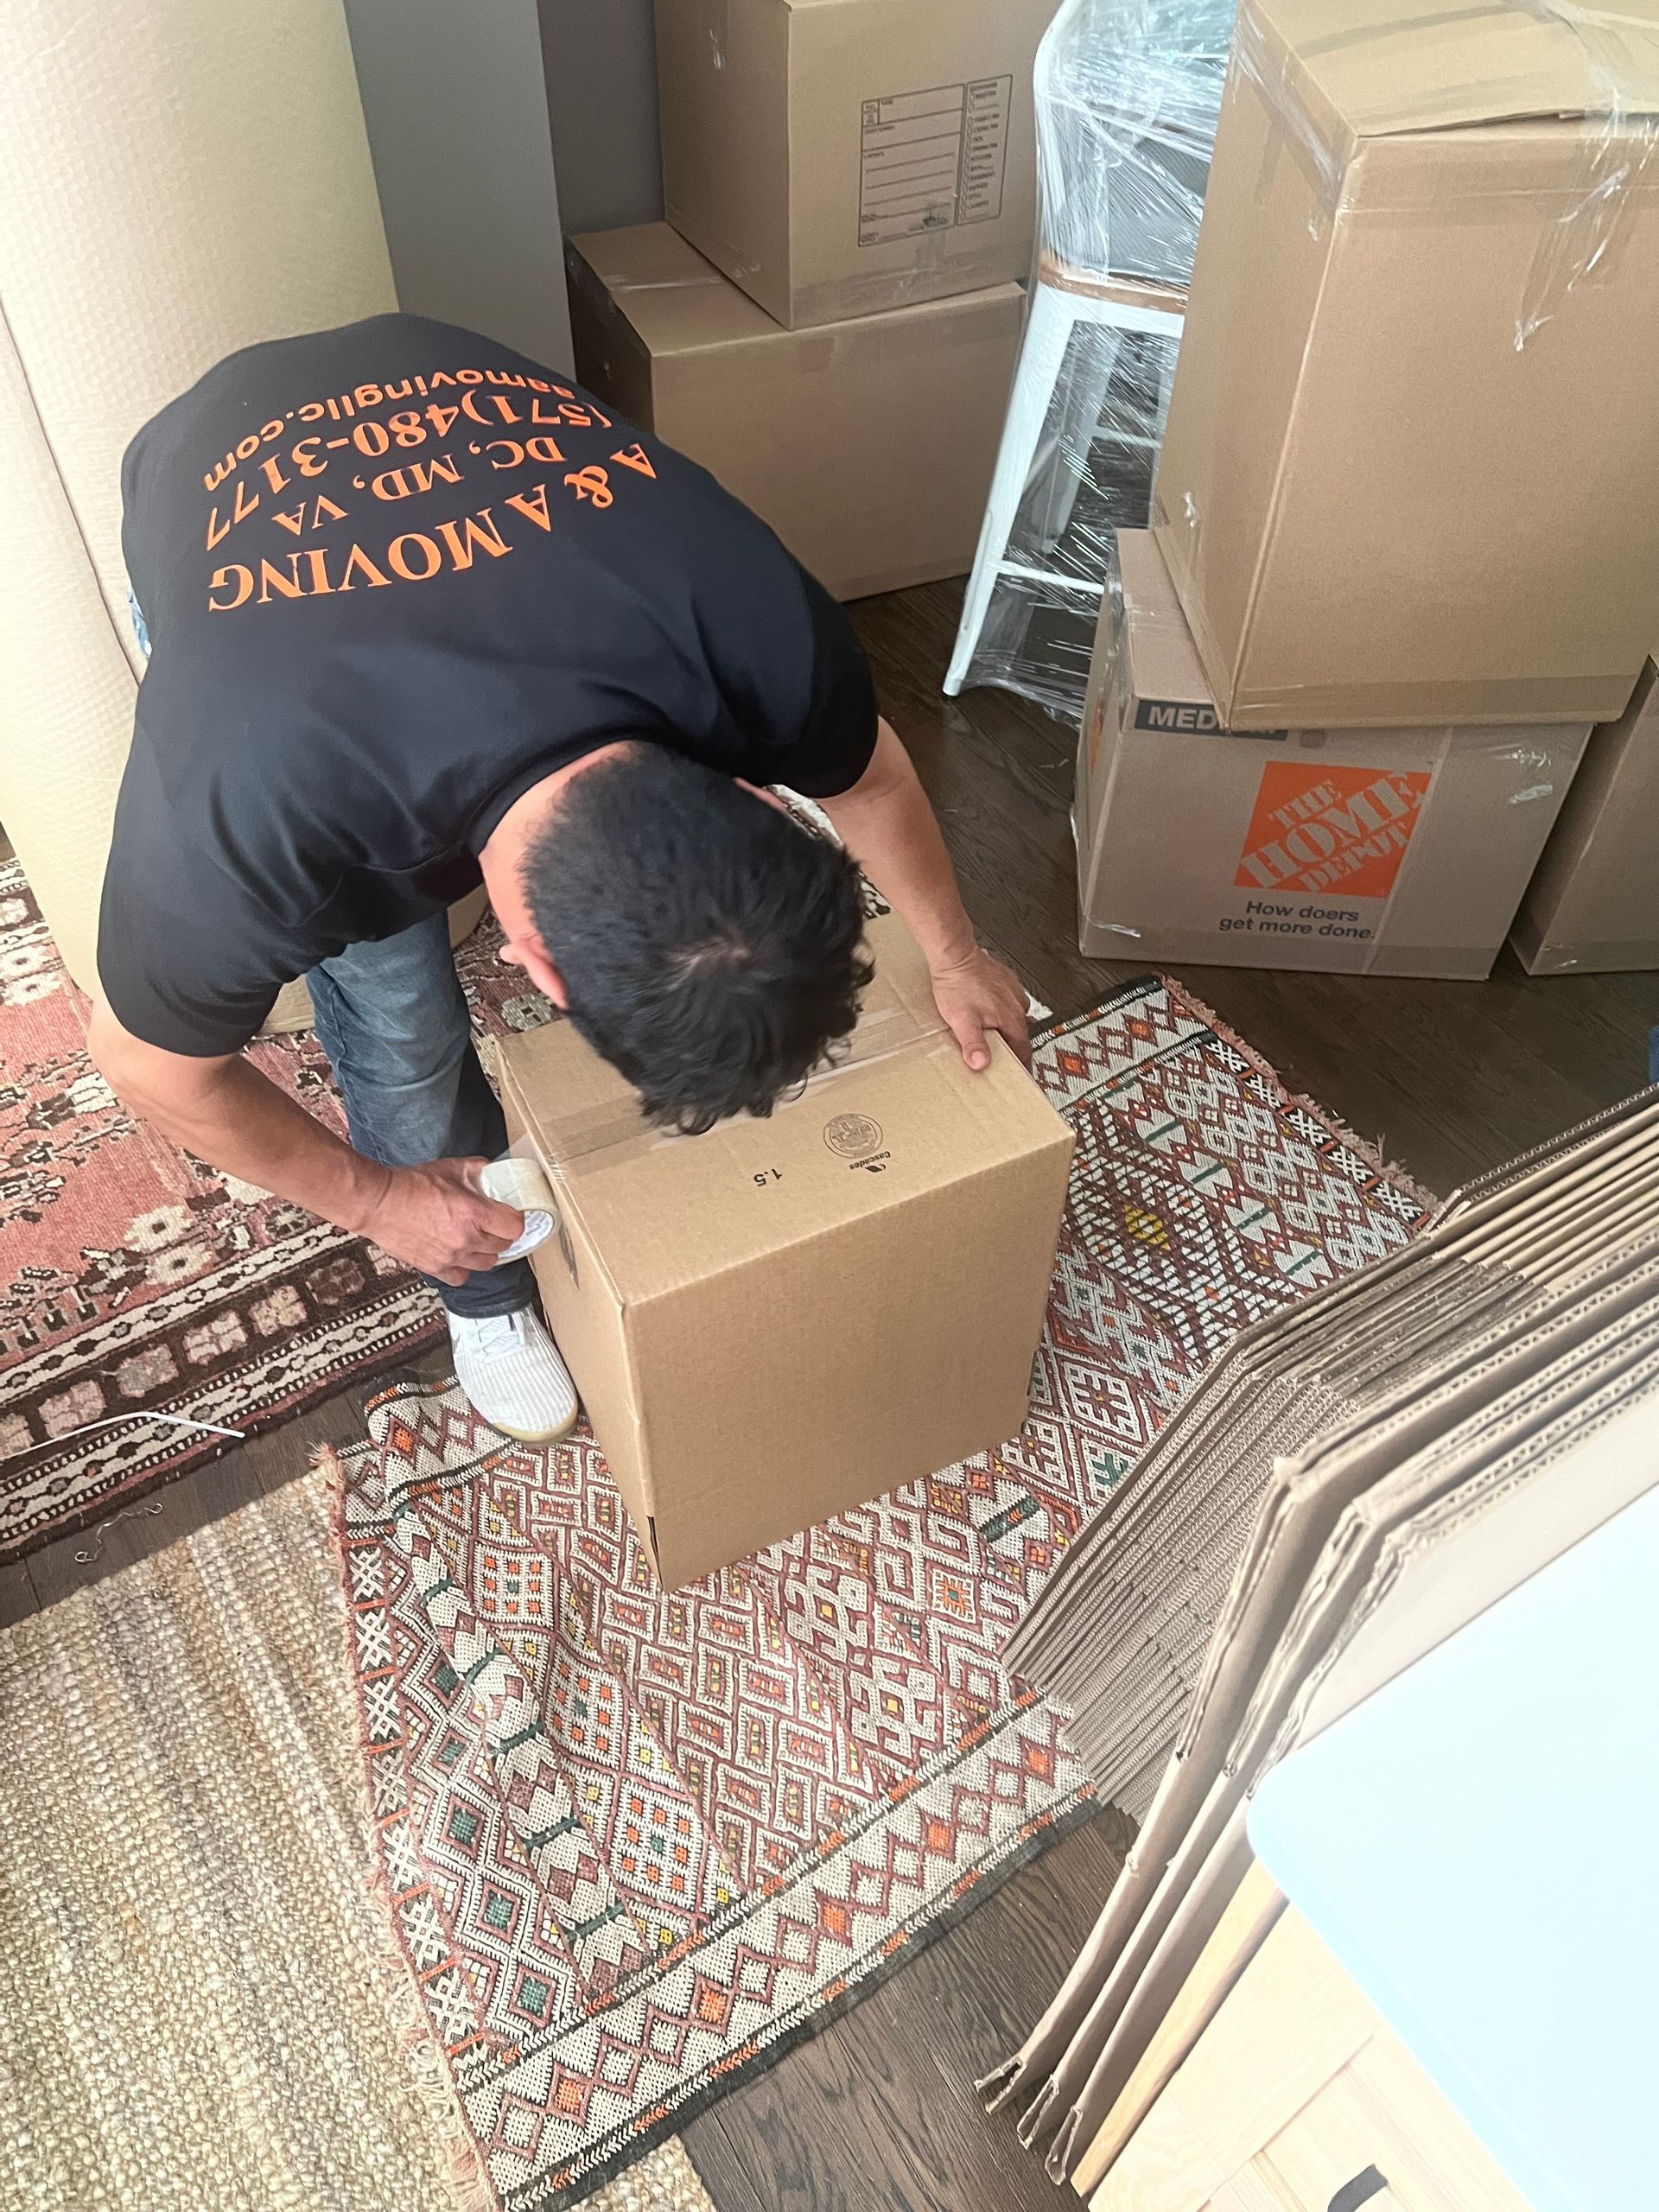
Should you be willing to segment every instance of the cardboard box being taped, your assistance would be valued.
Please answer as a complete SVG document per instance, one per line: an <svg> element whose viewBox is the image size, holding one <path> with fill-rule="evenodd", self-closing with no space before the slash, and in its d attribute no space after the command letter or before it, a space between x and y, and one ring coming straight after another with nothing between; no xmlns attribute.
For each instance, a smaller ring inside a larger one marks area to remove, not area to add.
<svg viewBox="0 0 1659 2212"><path fill-rule="evenodd" d="M1622 714L1659 627L1659 162L1649 158L1659 99L1659 11L1650 0L1607 10L1541 3L1447 6L1445 0L1243 0L1221 114L1155 490L1155 523L1224 725L1231 729L1609 721Z"/></svg>
<svg viewBox="0 0 1659 2212"><path fill-rule="evenodd" d="M1024 1420L1069 1170L1071 1134L1000 1039L989 1071L972 1074L938 1021L920 950L894 917L869 926L875 970L848 1063L820 1076L768 1119L735 1118L695 1139L647 1129L631 1088L563 1022L512 1039L501 1052L503 1098L512 1141L531 1140L554 1183L561 1228L533 1256L545 1309L611 1471L665 1586L679 1586L834 1514L1013 1436Z"/></svg>
<svg viewBox="0 0 1659 2212"><path fill-rule="evenodd" d="M1095 957L1476 979L1488 974L1582 757L1589 730L1554 723L1506 728L1307 729L1233 734L1224 730L1167 570L1149 532L1121 531L1097 636L1077 761L1077 819L1081 950Z"/></svg>
<svg viewBox="0 0 1659 2212"><path fill-rule="evenodd" d="M1033 246L1037 188L1033 60L1055 0L656 0L656 35L666 219L780 323L795 328L836 321L1027 277Z"/></svg>
<svg viewBox="0 0 1659 2212"><path fill-rule="evenodd" d="M587 388L702 466L771 525L795 556L837 598L852 599L963 573L973 561L1019 344L1024 297L1014 283L819 329L793 332L780 327L666 224L651 224L569 239L566 261L576 372Z"/></svg>

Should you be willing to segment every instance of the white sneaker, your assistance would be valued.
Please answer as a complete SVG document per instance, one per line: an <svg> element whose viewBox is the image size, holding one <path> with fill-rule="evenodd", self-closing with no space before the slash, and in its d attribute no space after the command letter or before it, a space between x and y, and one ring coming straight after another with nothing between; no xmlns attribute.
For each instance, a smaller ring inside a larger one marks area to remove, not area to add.
<svg viewBox="0 0 1659 2212"><path fill-rule="evenodd" d="M566 1436L577 1421L578 1399L572 1380L550 1333L534 1309L525 1309L499 1316L468 1317L450 1313L448 1317L458 1384L475 1411L493 1427L514 1440L529 1443L547 1443Z"/></svg>

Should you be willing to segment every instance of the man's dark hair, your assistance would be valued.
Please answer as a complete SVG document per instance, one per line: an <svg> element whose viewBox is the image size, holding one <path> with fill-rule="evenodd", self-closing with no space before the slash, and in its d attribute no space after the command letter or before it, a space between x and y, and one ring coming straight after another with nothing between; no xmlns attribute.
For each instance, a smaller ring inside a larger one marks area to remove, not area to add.
<svg viewBox="0 0 1659 2212"><path fill-rule="evenodd" d="M524 857L522 882L535 928L568 987L569 1016L585 1039L639 1090L651 1120L690 1135L734 1113L767 1116L779 1096L802 1082L855 1026L859 995L873 972L861 953L862 923L858 873L846 853L721 773L658 745L639 743L584 769L569 781Z"/></svg>

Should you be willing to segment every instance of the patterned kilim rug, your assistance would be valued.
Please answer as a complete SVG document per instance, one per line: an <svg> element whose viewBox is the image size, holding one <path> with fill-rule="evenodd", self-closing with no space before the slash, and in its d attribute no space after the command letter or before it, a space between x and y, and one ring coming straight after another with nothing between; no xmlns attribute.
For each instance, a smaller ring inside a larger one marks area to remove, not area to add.
<svg viewBox="0 0 1659 2212"><path fill-rule="evenodd" d="M390 1364L442 1328L430 1294L376 1249L195 1162L128 1116L90 1065L85 1046L86 1001L68 979L16 862L0 863L0 1556L20 1553L119 1508L221 1446L130 1415L147 1408L251 1431ZM479 1029L498 1034L545 1020L550 1009L494 957L499 935L490 924L475 931L459 957ZM339 1126L330 1071L308 1032L259 1045L254 1055L267 1073ZM67 1432L121 1416L87 1436Z"/></svg>
<svg viewBox="0 0 1659 2212"><path fill-rule="evenodd" d="M1011 1444L772 1548L686 1592L663 1594L590 1438L542 1452L502 1445L449 1389L391 1390L370 1408L372 1439L339 1463L340 1532L372 1810L397 1934L504 2212L550 2212L856 1999L1088 1806L1088 1787L1052 1709L1004 1675L996 1655L1085 1515L1133 1461L1192 1377L1242 1326L1406 1241L1420 1201L1174 990L1150 980L1044 1036L1038 1078L1077 1132L1077 1155L1028 1422Z"/></svg>
<svg viewBox="0 0 1659 2212"><path fill-rule="evenodd" d="M344 1624L323 1478L313 1474L0 1634L0 1731L9 1764L0 1798L0 2205L13 2212L482 2212L491 2202L428 2023L372 1894L352 1694L340 1657ZM664 2142L592 2202L588 2212L715 2212L680 2146Z"/></svg>

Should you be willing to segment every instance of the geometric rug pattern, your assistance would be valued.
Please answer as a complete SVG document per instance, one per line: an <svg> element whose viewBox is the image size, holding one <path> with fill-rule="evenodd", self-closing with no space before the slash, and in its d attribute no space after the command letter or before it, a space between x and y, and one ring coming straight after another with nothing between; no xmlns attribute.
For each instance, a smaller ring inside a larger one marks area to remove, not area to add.
<svg viewBox="0 0 1659 2212"><path fill-rule="evenodd" d="M86 1000L70 980L16 862L0 862L0 1557L15 1556L123 1507L225 1445L141 1416L155 1408L251 1433L394 1363L442 1330L435 1300L410 1273L370 1243L199 1162L129 1115L91 1064L86 1047ZM501 938L492 919L474 931L456 957L479 1033L499 1035L544 1021L552 1009L495 957ZM333 1128L343 1128L330 1071L313 1033L264 1039L249 1054L262 1071Z"/></svg>
<svg viewBox="0 0 1659 2212"><path fill-rule="evenodd" d="M1002 1669L998 1653L1071 1540L1210 1360L1243 1325L1406 1242L1422 1202L1170 986L1148 979L1038 1039L1037 1077L1077 1135L1072 1180L1026 1427L1004 1446L772 1547L684 1592L663 1593L589 1433L544 1450L504 1444L444 1387L393 1389L369 1408L372 1440L338 1463L338 1529L378 1868L398 1942L502 2212L553 2212L856 1999L1091 1805L1058 1710Z"/></svg>

